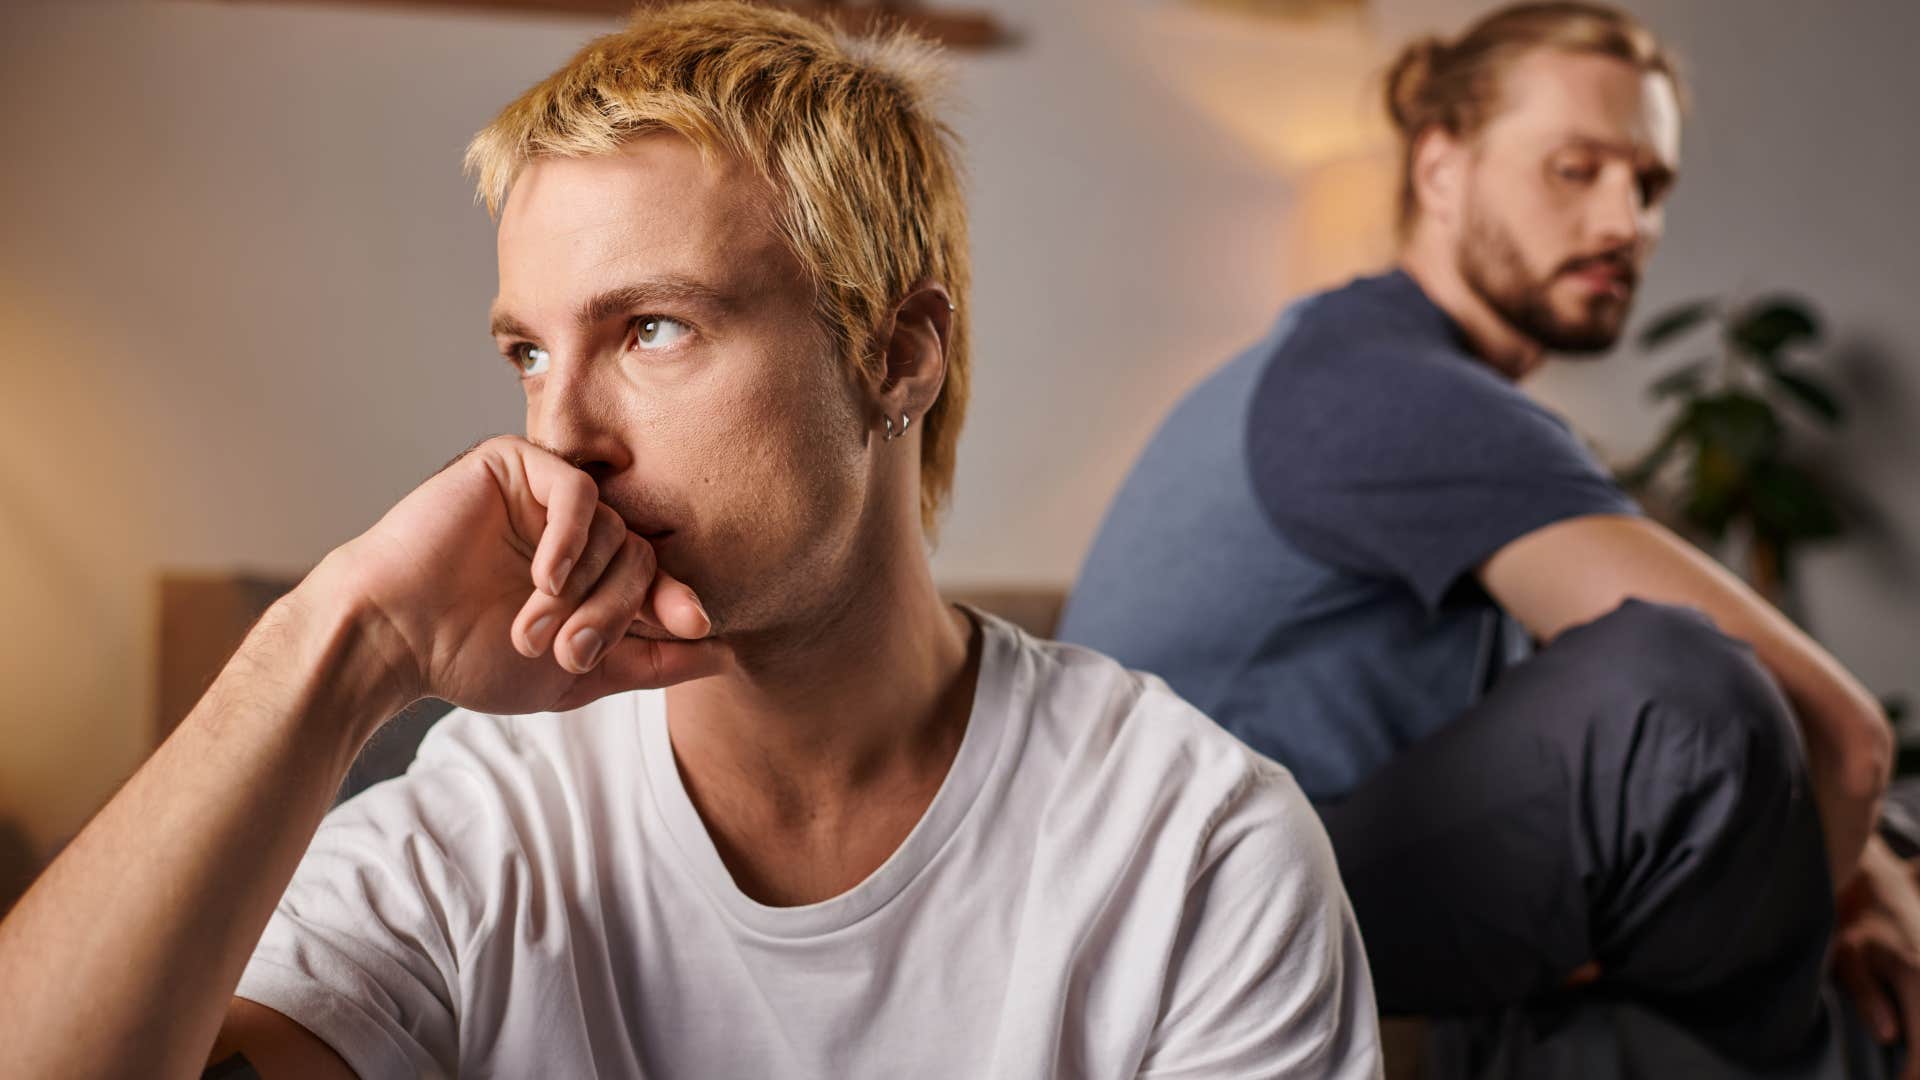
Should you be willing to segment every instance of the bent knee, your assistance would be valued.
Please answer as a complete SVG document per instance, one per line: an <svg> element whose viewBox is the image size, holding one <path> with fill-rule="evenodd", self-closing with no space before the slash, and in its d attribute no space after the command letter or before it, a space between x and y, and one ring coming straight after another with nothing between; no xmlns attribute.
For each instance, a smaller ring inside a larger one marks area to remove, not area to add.
<svg viewBox="0 0 1920 1080"><path fill-rule="evenodd" d="M1554 645L1582 650L1582 667L1607 687L1607 695L1617 708L1657 716L1664 733L1713 754L1750 756L1763 767L1778 760L1792 768L1802 757L1793 715L1778 685L1747 644L1722 633L1705 614L1690 608L1630 598L1608 615L1565 633Z"/></svg>

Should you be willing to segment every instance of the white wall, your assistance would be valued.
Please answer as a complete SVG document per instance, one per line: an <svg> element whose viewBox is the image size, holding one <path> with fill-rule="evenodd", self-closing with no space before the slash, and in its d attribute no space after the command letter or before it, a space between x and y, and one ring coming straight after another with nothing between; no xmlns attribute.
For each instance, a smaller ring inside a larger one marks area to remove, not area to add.
<svg viewBox="0 0 1920 1080"><path fill-rule="evenodd" d="M0 818L19 818L43 847L70 833L144 754L151 708L153 575L160 567L304 568L480 434L519 428L518 393L492 352L481 321L494 284L490 228L457 164L466 137L517 92L604 25L356 7L275 7L147 0L138 3L12 4L0 12L0 340L7 345L0 426ZM1291 221L1297 186L1154 71L1122 22L1158 0L989 0L1025 38L1020 48L961 62L957 122L970 147L975 235L977 378L955 504L936 563L945 580L1067 582L1136 448L1178 391L1264 328L1290 287L1326 271L1289 245L1316 223ZM1920 520L1911 419L1920 413L1920 306L1910 303L1919 238L1905 195L1920 157L1903 103L1920 99L1920 79L1901 54L1920 17L1894 2L1872 11L1771 0L1730 35L1731 6L1701 1L1641 4L1693 60L1701 99L1668 245L1648 285L1648 304L1733 284L1802 286L1821 300L1846 339L1890 363L1849 369L1861 405L1843 452L1882 509L1883 530L1810 567L1817 626L1878 690L1919 689L1915 570ZM1541 388L1610 445L1632 447L1652 425L1632 394L1641 373L1612 365L1549 377ZM1380 5L1386 36L1472 8L1398 0Z"/></svg>

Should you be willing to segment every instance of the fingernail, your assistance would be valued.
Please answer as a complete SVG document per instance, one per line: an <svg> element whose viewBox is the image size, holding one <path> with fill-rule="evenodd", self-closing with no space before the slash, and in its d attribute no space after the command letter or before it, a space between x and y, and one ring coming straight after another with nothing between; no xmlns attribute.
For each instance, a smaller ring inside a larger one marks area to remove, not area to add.
<svg viewBox="0 0 1920 1080"><path fill-rule="evenodd" d="M692 599L694 606L702 621L702 626L696 637L704 639L712 630L712 620L705 610L698 597L689 590L689 595Z"/></svg>
<svg viewBox="0 0 1920 1080"><path fill-rule="evenodd" d="M551 595L558 596L574 563L574 559L566 558L559 563L548 585L547 591Z"/></svg>
<svg viewBox="0 0 1920 1080"><path fill-rule="evenodd" d="M528 628L526 632L526 639L537 649L541 648L539 641L540 635L552 622L554 617L551 613L537 618Z"/></svg>
<svg viewBox="0 0 1920 1080"><path fill-rule="evenodd" d="M591 668L597 659L602 646L602 637L596 629L584 628L573 634L571 641L579 663L582 668Z"/></svg>

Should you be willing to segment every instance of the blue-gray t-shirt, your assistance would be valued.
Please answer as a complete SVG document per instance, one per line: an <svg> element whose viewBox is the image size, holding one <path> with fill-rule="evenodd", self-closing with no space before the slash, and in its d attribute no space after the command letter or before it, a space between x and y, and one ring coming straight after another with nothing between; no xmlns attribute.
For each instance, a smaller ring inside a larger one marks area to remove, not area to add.
<svg viewBox="0 0 1920 1080"><path fill-rule="evenodd" d="M1584 515L1636 513L1636 509L1563 422L1470 353L1458 329L1405 272L1394 271L1304 299L1285 311L1267 337L1203 381L1178 404L1148 445L1108 512L1064 613L1060 636L1164 677L1175 690L1250 745L1287 766L1314 800L1336 800L1406 747L1446 724L1474 702L1506 663L1526 653L1526 637L1480 589L1473 572L1506 543L1558 520Z"/></svg>

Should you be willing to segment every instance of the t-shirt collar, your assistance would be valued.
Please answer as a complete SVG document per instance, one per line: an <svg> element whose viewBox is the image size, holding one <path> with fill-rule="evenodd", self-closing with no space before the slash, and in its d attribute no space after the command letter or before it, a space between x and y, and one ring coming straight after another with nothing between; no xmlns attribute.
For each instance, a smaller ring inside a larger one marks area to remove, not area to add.
<svg viewBox="0 0 1920 1080"><path fill-rule="evenodd" d="M1001 748L1003 732L1017 706L1014 690L1019 651L1018 632L998 618L966 608L982 630L982 650L972 707L960 746L946 776L920 820L892 855L865 879L848 891L814 904L791 907L767 906L740 891L685 789L671 745L664 692L632 694L650 796L673 839L676 850L662 855L679 860L722 909L750 930L773 937L793 939L827 934L847 927L877 912L919 876L956 832L981 793Z"/></svg>

